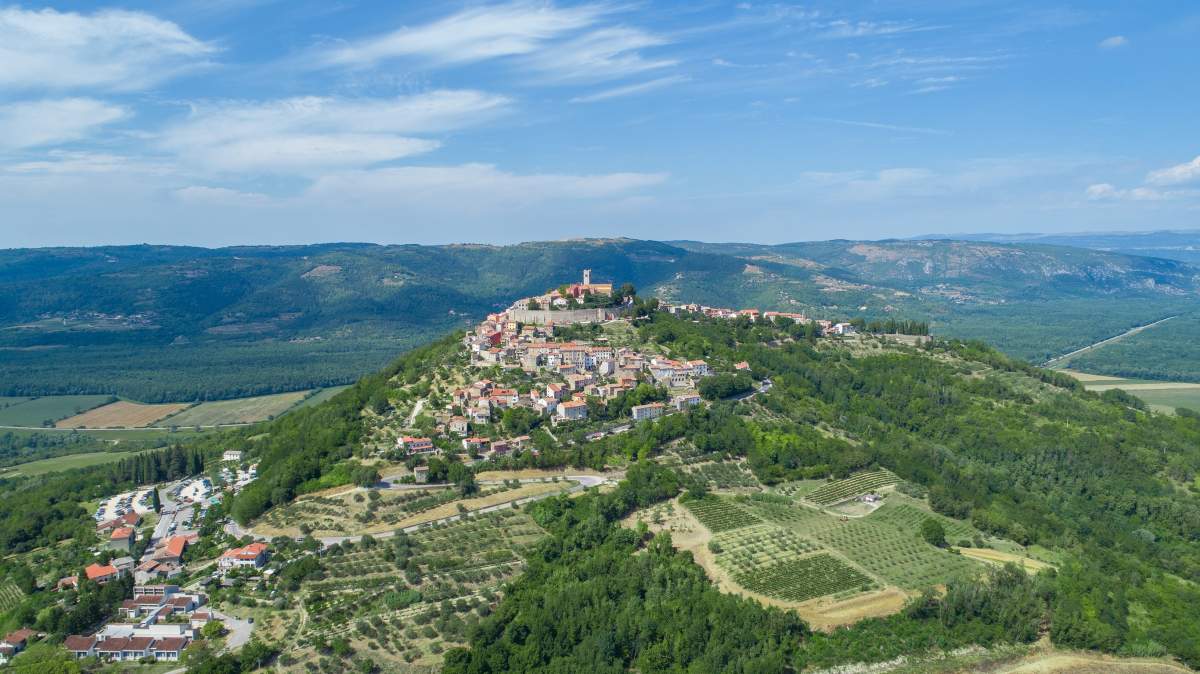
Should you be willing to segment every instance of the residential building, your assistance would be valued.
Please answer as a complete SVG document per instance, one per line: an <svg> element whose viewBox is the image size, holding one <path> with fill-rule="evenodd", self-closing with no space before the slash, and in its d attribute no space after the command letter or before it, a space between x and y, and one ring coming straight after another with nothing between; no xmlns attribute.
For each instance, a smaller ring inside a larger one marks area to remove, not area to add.
<svg viewBox="0 0 1200 674"><path fill-rule="evenodd" d="M586 401L572 400L564 402L558 404L557 409L558 416L561 420L568 421L573 421L586 419L588 412Z"/></svg>
<svg viewBox="0 0 1200 674"><path fill-rule="evenodd" d="M33 629L23 628L7 634L0 643L0 664L6 664L11 658L25 649L28 645L29 641L33 639L37 634Z"/></svg>
<svg viewBox="0 0 1200 674"><path fill-rule="evenodd" d="M404 436L399 439L397 444L398 448L404 449L408 454L429 453L436 451L431 438L425 437L418 437Z"/></svg>
<svg viewBox="0 0 1200 674"><path fill-rule="evenodd" d="M224 571L240 568L247 568L260 569L265 566L269 558L268 545L259 541L240 548L233 548L222 554L218 561L219 568Z"/></svg>
<svg viewBox="0 0 1200 674"><path fill-rule="evenodd" d="M88 579L99 584L103 584L119 578L121 574L118 569L110 565L102 565L94 563L85 568L85 574Z"/></svg>
<svg viewBox="0 0 1200 674"><path fill-rule="evenodd" d="M660 417L664 413L665 407L662 403L656 402L631 407L631 416L635 421L639 421L653 419Z"/></svg>
<svg viewBox="0 0 1200 674"><path fill-rule="evenodd" d="M672 402L676 409L682 410L688 407L699 405L701 404L701 398L699 394L695 392L688 392L673 398Z"/></svg>
<svg viewBox="0 0 1200 674"><path fill-rule="evenodd" d="M449 430L454 433L461 435L466 434L469 429L469 425L467 419L461 416L453 416L449 422Z"/></svg>
<svg viewBox="0 0 1200 674"><path fill-rule="evenodd" d="M107 545L111 549L126 552L131 551L136 539L136 533L134 529L129 527L122 527L115 529L111 534Z"/></svg>
<svg viewBox="0 0 1200 674"><path fill-rule="evenodd" d="M243 458L243 452L240 450L225 450L222 456L222 460L228 462L241 462Z"/></svg>

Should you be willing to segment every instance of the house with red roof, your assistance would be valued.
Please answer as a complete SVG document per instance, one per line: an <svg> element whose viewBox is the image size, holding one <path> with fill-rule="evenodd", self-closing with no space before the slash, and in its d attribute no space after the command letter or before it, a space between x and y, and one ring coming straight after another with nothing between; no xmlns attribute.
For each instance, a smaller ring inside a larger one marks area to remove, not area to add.
<svg viewBox="0 0 1200 674"><path fill-rule="evenodd" d="M120 578L120 571L115 567L111 565L102 565L94 563L85 568L85 574L89 580L102 584Z"/></svg>
<svg viewBox="0 0 1200 674"><path fill-rule="evenodd" d="M26 628L22 628L8 634L0 643L0 664L5 664L14 656L24 650L27 646L29 641L34 638L37 634L34 630Z"/></svg>
<svg viewBox="0 0 1200 674"><path fill-rule="evenodd" d="M260 569L265 566L269 558L268 547L266 543L256 542L243 547L231 549L222 554L218 561L219 568L225 571L241 568L249 568Z"/></svg>
<svg viewBox="0 0 1200 674"><path fill-rule="evenodd" d="M131 551L136 540L136 533L134 529L129 527L120 527L113 531L108 542L108 548L127 552Z"/></svg>

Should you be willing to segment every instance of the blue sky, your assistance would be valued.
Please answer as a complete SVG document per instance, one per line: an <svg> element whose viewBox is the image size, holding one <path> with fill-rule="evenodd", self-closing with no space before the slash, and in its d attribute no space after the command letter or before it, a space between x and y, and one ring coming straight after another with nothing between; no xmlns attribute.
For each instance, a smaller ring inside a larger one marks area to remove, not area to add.
<svg viewBox="0 0 1200 674"><path fill-rule="evenodd" d="M214 245L354 240L389 243L504 242L590 236L778 242L830 238L876 238L933 233L1200 228L1200 5L1193 2L1016 2L911 0L825 3L693 2L502 3L215 0L4 5L0 0L0 247L152 242Z"/></svg>

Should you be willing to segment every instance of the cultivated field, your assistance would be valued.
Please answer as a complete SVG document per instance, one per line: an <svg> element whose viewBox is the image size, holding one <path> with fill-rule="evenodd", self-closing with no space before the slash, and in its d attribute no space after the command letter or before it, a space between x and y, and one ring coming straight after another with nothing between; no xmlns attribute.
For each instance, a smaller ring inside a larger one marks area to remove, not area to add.
<svg viewBox="0 0 1200 674"><path fill-rule="evenodd" d="M808 493L805 498L813 503L824 506L830 505L860 495L869 493L882 487L894 484L900 481L891 471L882 470L858 473L845 479L830 482Z"/></svg>
<svg viewBox="0 0 1200 674"><path fill-rule="evenodd" d="M117 401L56 422L56 428L135 428L147 426L162 418L185 409L190 405L183 403L155 404L145 404L126 401Z"/></svg>
<svg viewBox="0 0 1200 674"><path fill-rule="evenodd" d="M301 534L300 524L304 524L315 537L332 537L384 532L425 523L526 498L565 491L576 483L564 480L559 482L531 483L516 486L486 486L477 495L466 499L460 499L456 488L435 486L427 489L350 490L334 494L308 496L267 512L254 527L254 533L267 536L296 536Z"/></svg>
<svg viewBox="0 0 1200 674"><path fill-rule="evenodd" d="M304 605L304 617L291 620L281 642L295 645L287 652L297 669L320 658L311 645L345 638L357 653L369 657L387 669L441 664L441 653L447 648L465 643L468 628L495 607L501 587L524 569L523 555L545 534L527 515L518 511L504 510L423 530L410 535L334 547L320 559L324 578L303 583L299 595Z"/></svg>
<svg viewBox="0 0 1200 674"><path fill-rule="evenodd" d="M67 455L34 461L13 466L0 470L0 476L22 475L31 476L115 462L133 456L139 452L111 451L113 452L92 452ZM152 449L144 451L155 451Z"/></svg>
<svg viewBox="0 0 1200 674"><path fill-rule="evenodd" d="M201 403L159 421L158 426L210 426L252 423L269 419L280 415L294 407L310 394L305 391L278 394Z"/></svg>
<svg viewBox="0 0 1200 674"><path fill-rule="evenodd" d="M745 467L744 463L729 461L725 462L709 462L694 464L687 467L686 472L691 476L703 482L711 489L724 490L743 488L750 488L757 489L762 486L749 470Z"/></svg>
<svg viewBox="0 0 1200 674"><path fill-rule="evenodd" d="M1084 383L1085 388L1090 391L1101 392L1115 388L1121 389L1142 399L1155 411L1172 414L1178 407L1200 412L1200 383L1128 379L1063 370L1066 373Z"/></svg>
<svg viewBox="0 0 1200 674"><path fill-rule="evenodd" d="M46 422L52 423L83 412L104 404L113 398L107 395L73 395L71 396L53 396L34 398L3 398L8 404L0 405L0 426L42 427Z"/></svg>
<svg viewBox="0 0 1200 674"><path fill-rule="evenodd" d="M4 580L0 585L0 613L5 613L19 604L23 600L24 595L14 582Z"/></svg>

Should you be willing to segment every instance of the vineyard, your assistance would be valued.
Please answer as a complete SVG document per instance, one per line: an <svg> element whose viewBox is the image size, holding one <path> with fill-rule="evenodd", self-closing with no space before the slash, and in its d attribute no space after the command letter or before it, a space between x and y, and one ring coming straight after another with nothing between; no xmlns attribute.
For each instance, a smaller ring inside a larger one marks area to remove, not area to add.
<svg viewBox="0 0 1200 674"><path fill-rule="evenodd" d="M689 509L704 526L714 533L735 529L761 523L759 518L730 501L713 496L709 496L702 499L683 501L684 505Z"/></svg>
<svg viewBox="0 0 1200 674"><path fill-rule="evenodd" d="M946 534L946 538L953 543L960 540L970 540L981 535L979 531L965 522L956 520L924 510L913 505L902 503L887 503L871 516L871 520L886 522L904 530L917 531L924 520L931 518L935 519L942 524Z"/></svg>
<svg viewBox="0 0 1200 674"><path fill-rule="evenodd" d="M395 663L432 664L440 660L440 653L446 648L466 642L466 632L494 607L500 587L517 575L524 566L523 555L545 534L524 512L503 510L457 522L433 526L412 534L335 546L321 559L322 577L304 582L301 595L307 617L302 630L294 624L289 635L313 646L344 638L356 648Z"/></svg>
<svg viewBox="0 0 1200 674"><path fill-rule="evenodd" d="M764 524L746 527L715 535L713 539L720 552L717 556L718 563L734 573L747 573L761 567L775 565L818 550L820 546L792 532L774 525Z"/></svg>
<svg viewBox="0 0 1200 674"><path fill-rule="evenodd" d="M877 522L870 518L840 522L831 517L827 524L809 534L827 546L841 552L868 571L889 582L905 589L921 589L944 582L958 575L976 573L981 569L978 564L963 557L932 546L920 539L916 529L903 530L884 522Z"/></svg>
<svg viewBox="0 0 1200 674"><path fill-rule="evenodd" d="M899 479L896 475L885 469L875 471L865 472L856 474L846 479L830 482L807 494L806 499L816 504L824 506L831 505L859 495L865 494L882 487L898 483Z"/></svg>
<svg viewBox="0 0 1200 674"><path fill-rule="evenodd" d="M758 568L748 572L736 573L734 577L738 584L751 591L789 601L803 601L817 597L851 591L866 591L876 587L870 578L829 554L822 553L815 555Z"/></svg>
<svg viewBox="0 0 1200 674"><path fill-rule="evenodd" d="M4 613L16 606L23 600L24 595L18 587L12 581L6 580L0 583L0 613Z"/></svg>

